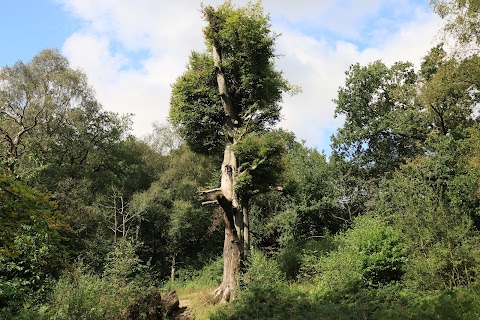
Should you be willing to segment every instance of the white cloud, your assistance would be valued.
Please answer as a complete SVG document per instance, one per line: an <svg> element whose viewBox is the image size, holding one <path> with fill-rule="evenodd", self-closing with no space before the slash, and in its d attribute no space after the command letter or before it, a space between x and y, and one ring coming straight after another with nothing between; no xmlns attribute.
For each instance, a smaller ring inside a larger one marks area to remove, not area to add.
<svg viewBox="0 0 480 320"><path fill-rule="evenodd" d="M439 28L439 20L421 6L413 4L412 0L324 1L299 0L295 1L264 0L265 11L271 13L274 30L282 33L277 45L278 53L283 54L277 63L289 80L303 88L303 93L293 97L285 96L282 126L295 132L299 138L306 139L309 145L328 148L330 134L341 124L341 120L333 118L334 108L333 102L338 88L344 82L344 73L352 63L358 62L365 64L380 58L388 64L401 59L417 63L433 44L432 40ZM203 50L202 28L203 24L200 10L200 2L189 0L172 2L153 0L124 1L104 0L59 0L70 11L85 21L85 26L66 41L63 50L74 66L80 66L87 74L105 108L122 113L135 113L134 132L139 136L149 132L153 121L165 121L169 107L170 84L183 72L191 50ZM131 53L146 52L145 59L134 63L140 67L132 68ZM214 5L224 1L216 0L208 3ZM405 12L410 12L410 17L405 21ZM391 12L384 14L391 6Z"/></svg>
<svg viewBox="0 0 480 320"><path fill-rule="evenodd" d="M387 64L391 64L397 61L409 61L417 65L421 63L421 58L427 54L428 50L439 42L438 33L442 24L441 19L436 16L420 11L414 12L415 20L405 24L394 34L390 35L383 44L375 48L368 48L361 53L359 62L364 63L380 59Z"/></svg>
<svg viewBox="0 0 480 320"><path fill-rule="evenodd" d="M351 64L358 62L365 65L379 59L390 65L397 61L410 61L418 65L429 49L435 45L435 37L440 27L440 20L432 15L418 11L414 20L404 25L395 33L390 35L388 40L378 47L367 48L360 50L352 43L344 41L338 41L334 44L319 40L304 34L282 30L283 34L278 43L279 51L285 54L279 64L292 82L301 85L304 91L300 96L286 97L283 110L286 118L281 125L292 130L300 137L307 140L308 145L329 151L329 137L341 124L344 119L334 117L335 105L332 100L336 98L337 89L344 84L345 72Z"/></svg>

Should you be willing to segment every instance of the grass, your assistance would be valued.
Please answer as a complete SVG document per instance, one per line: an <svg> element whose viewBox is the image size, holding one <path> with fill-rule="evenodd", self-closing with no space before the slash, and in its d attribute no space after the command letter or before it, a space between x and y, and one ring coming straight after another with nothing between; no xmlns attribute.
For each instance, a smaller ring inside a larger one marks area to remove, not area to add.
<svg viewBox="0 0 480 320"><path fill-rule="evenodd" d="M219 306L214 304L210 303L209 298L209 294L216 288L210 284L203 285L203 286L197 283L193 285L190 283L186 283L175 288L178 294L179 300L186 300L190 302L190 306L188 308L192 310L191 314L193 319L200 320L206 320L210 319L212 315L216 312Z"/></svg>
<svg viewBox="0 0 480 320"><path fill-rule="evenodd" d="M170 290L174 290L178 293L179 300L188 301L190 304L188 308L192 310L192 319L201 320L207 320L211 318L213 314L222 306L213 304L209 300L210 294L221 282L223 267L223 259L220 258L207 265L201 270L196 272L191 276L168 283L164 286Z"/></svg>

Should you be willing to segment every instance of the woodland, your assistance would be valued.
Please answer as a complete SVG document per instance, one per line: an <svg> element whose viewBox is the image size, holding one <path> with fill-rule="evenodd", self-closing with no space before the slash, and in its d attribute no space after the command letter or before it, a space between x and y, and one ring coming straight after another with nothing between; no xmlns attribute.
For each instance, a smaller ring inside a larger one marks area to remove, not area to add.
<svg viewBox="0 0 480 320"><path fill-rule="evenodd" d="M440 43L426 52L420 65L400 61L388 66L379 60L366 65L354 64L345 72L345 81L334 100L337 114L346 120L331 138L332 155L308 147L292 133L278 127L284 94L301 94L301 89L290 83L276 66L275 33L259 2L239 7L228 1L217 7L203 6L205 51L191 53L184 73L172 85L169 124L155 124L151 133L141 138L131 134L131 117L104 110L83 72L72 68L67 59L54 49L41 50L31 61L0 67L0 319L364 319L480 319L480 0L431 0L432 9L447 22L442 34L446 44ZM182 314L170 315L159 307L160 294L174 291L185 304Z"/></svg>

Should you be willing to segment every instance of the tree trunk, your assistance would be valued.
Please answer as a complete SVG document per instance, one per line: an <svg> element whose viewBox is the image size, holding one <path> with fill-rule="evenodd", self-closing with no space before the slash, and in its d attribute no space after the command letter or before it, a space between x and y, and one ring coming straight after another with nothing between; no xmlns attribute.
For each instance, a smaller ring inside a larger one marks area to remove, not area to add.
<svg viewBox="0 0 480 320"><path fill-rule="evenodd" d="M240 202L242 203L243 223L242 241L243 243L243 259L245 260L248 258L250 247L249 224L249 216L248 211L249 199L247 198L248 199L244 199Z"/></svg>
<svg viewBox="0 0 480 320"><path fill-rule="evenodd" d="M118 222L117 213L116 198L116 194L114 189L113 191L114 195L113 196L113 203L114 221L114 243L116 246L117 240Z"/></svg>
<svg viewBox="0 0 480 320"><path fill-rule="evenodd" d="M174 282L175 278L176 266L176 257L177 253L175 253L172 255L171 266L171 274L170 276L171 282Z"/></svg>
<svg viewBox="0 0 480 320"><path fill-rule="evenodd" d="M221 190L224 196L231 204L232 208L238 208L238 201L237 196L235 192L235 177L237 169L237 163L235 155L232 144L228 144L225 148L224 153L224 159L221 168L222 175L221 176Z"/></svg>
<svg viewBox="0 0 480 320"><path fill-rule="evenodd" d="M241 210L236 209L236 214L234 219L235 225L235 230L238 237L240 251L241 263L244 259L244 223L243 214L242 210Z"/></svg>
<svg viewBox="0 0 480 320"><path fill-rule="evenodd" d="M222 164L221 193L216 199L223 210L223 215L225 226L225 230L224 249L223 253L224 257L224 266L222 283L213 293L215 301L226 302L235 299L236 291L238 287L238 281L242 258L244 245L241 236L243 232L243 217L242 212L238 210L238 202L234 187L235 187L235 174L237 170L237 165L235 156L232 145L227 145L224 152L224 160Z"/></svg>
<svg viewBox="0 0 480 320"><path fill-rule="evenodd" d="M226 302L235 299L236 292L238 288L239 275L243 256L243 252L244 246L243 242L244 224L243 212L239 210L238 198L235 189L235 176L237 172L237 163L233 148L235 141L234 134L235 128L239 126L238 113L230 96L226 78L222 68L221 48L215 42L212 46L212 55L216 71L218 88L225 114L225 124L229 127L231 134L227 135L227 144L224 151L224 158L221 169L222 174L221 179L221 194L216 199L222 208L225 223L224 258L224 267L222 284L213 292L214 299L221 302Z"/></svg>
<svg viewBox="0 0 480 320"><path fill-rule="evenodd" d="M231 128L238 123L238 113L230 97L226 79L221 66L222 61L221 54L220 50L216 44L212 44L212 54L217 76L217 83L224 110L227 117L228 123Z"/></svg>
<svg viewBox="0 0 480 320"><path fill-rule="evenodd" d="M240 268L241 255L240 248L241 248L235 228L230 228L226 223L225 228L225 237L223 254L224 256L224 262L223 279L221 284L213 293L214 299L218 302L227 302L235 299L238 287Z"/></svg>
<svg viewBox="0 0 480 320"><path fill-rule="evenodd" d="M12 140L10 137L7 136L7 140L9 144L9 150L7 153L7 162L6 168L9 173L13 176L15 176L15 172L16 166L18 160L19 152L18 150L19 146L16 138Z"/></svg>

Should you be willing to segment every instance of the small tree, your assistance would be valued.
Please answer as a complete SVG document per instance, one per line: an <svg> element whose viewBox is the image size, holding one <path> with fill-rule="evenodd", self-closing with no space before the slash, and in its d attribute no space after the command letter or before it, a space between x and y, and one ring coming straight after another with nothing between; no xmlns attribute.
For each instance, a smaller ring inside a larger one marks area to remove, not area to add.
<svg viewBox="0 0 480 320"><path fill-rule="evenodd" d="M241 262L249 248L248 221L248 200L253 195L266 190L275 184L279 170L279 156L284 149L283 144L270 129L280 118L280 103L283 93L291 88L274 65L274 43L277 36L270 31L269 18L265 16L260 4L249 4L243 8L235 8L229 1L215 9L210 6L203 7L202 11L208 24L204 31L206 42L211 54L195 52L191 54L187 70L176 82L173 87L171 102L170 119L186 142L194 151L211 155L220 155L223 150L223 162L221 166L221 187L202 192L211 199L205 203L218 203L222 209L225 223L224 266L223 282L214 293L217 298L226 301L234 298Z"/></svg>

